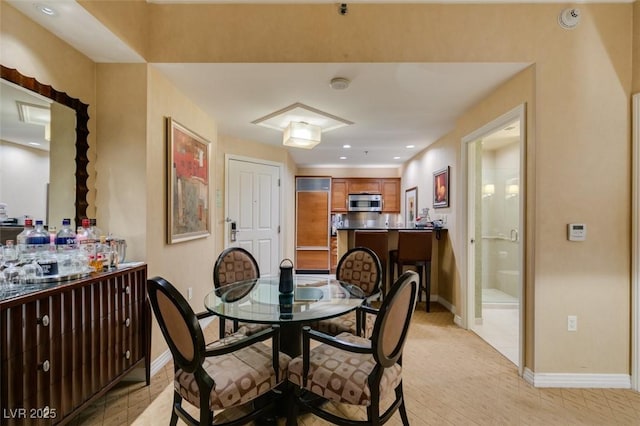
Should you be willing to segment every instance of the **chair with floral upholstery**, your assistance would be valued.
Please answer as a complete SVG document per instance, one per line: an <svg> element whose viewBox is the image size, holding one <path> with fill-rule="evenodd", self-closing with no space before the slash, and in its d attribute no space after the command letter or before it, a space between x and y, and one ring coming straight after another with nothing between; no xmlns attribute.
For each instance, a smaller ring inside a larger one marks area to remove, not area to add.
<svg viewBox="0 0 640 426"><path fill-rule="evenodd" d="M213 276L213 281L215 289L220 289L229 284L259 278L260 274L259 268L257 262L250 252L243 248L239 247L229 247L221 252L214 265ZM220 318L219 336L221 337L230 335L237 332L247 335L251 335L269 327L269 325L253 323L240 323L237 321L231 321Z"/></svg>
<svg viewBox="0 0 640 426"><path fill-rule="evenodd" d="M339 260L336 271L336 279L353 285L365 298L364 305L368 306L371 300L381 297L380 287L382 280L382 267L379 259L373 250L365 247L354 247L346 252ZM333 318L314 322L309 325L317 330L334 336L343 332L348 332L359 335L369 336L373 329L374 317L367 315L361 309Z"/></svg>
<svg viewBox="0 0 640 426"><path fill-rule="evenodd" d="M303 407L318 417L337 425L383 425L399 410L403 425L409 425L404 399L402 384L402 354L410 323L415 307L418 289L418 275L412 271L407 271L394 283L377 312L373 333L370 339L347 333L333 336L303 327L303 354L295 358L289 364L288 380L298 388L291 398L287 419L287 426L295 426L299 408ZM336 403L366 407L367 420L348 419L326 410L316 402L318 397ZM393 396L393 402L381 413L381 401L386 401ZM311 340L321 343L311 349Z"/></svg>
<svg viewBox="0 0 640 426"><path fill-rule="evenodd" d="M273 327L250 336L238 334L206 346L198 318L182 295L171 283L160 277L148 279L148 293L150 302L163 335L172 354L174 365L174 397L170 425L176 425L178 418L191 425L238 425L245 424L255 418L270 415L274 405L265 403L256 404L256 399L275 389L286 379L287 365L291 358L279 352L279 328ZM244 404L240 417L222 423L214 422L214 411L223 410ZM183 399L199 409L199 419L193 418L182 405ZM249 402L253 405L246 414L243 413ZM261 342L271 339L270 346Z"/></svg>

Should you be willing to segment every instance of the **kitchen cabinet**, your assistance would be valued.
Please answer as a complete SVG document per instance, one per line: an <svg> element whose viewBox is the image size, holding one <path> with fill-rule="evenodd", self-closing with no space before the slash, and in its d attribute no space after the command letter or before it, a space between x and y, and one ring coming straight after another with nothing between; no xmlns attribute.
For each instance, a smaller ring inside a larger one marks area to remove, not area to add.
<svg viewBox="0 0 640 426"><path fill-rule="evenodd" d="M373 194L380 194L381 192L380 179L362 178L351 178L347 180L348 188L348 194L368 193Z"/></svg>
<svg viewBox="0 0 640 426"><path fill-rule="evenodd" d="M33 292L0 301L0 404L7 414L23 408L27 416L36 416L40 419L32 424L48 424L67 423L82 409L101 396L134 368L145 367L147 386L150 378L150 342L151 312L146 296L146 264L111 272L101 273L77 280L48 286ZM20 424L35 417L21 417L4 417L7 425Z"/></svg>
<svg viewBox="0 0 640 426"><path fill-rule="evenodd" d="M381 191L383 200L383 204L382 213L400 213L401 198L400 193L401 187L399 178L385 178L381 180Z"/></svg>
<svg viewBox="0 0 640 426"><path fill-rule="evenodd" d="M347 183L347 179L333 178L331 186L331 212L347 212L347 198L348 194Z"/></svg>
<svg viewBox="0 0 640 426"><path fill-rule="evenodd" d="M330 192L331 178L296 177L296 254L295 267L297 272L329 273L330 267L329 260L330 242L330 226L329 222L330 210Z"/></svg>
<svg viewBox="0 0 640 426"><path fill-rule="evenodd" d="M381 194L383 201L382 213L399 213L401 208L401 178L333 178L331 188L331 211L335 213L344 213L348 212L347 205L348 194L367 193Z"/></svg>

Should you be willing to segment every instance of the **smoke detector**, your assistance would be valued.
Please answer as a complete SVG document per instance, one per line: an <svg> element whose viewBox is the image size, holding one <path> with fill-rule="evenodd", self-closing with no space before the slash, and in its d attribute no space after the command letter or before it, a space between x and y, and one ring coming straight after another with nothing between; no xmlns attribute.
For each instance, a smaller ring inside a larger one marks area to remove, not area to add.
<svg viewBox="0 0 640 426"><path fill-rule="evenodd" d="M561 27L565 29L571 29L575 28L578 24L580 19L580 13L579 9L571 8L567 8L562 11L558 17L558 22Z"/></svg>
<svg viewBox="0 0 640 426"><path fill-rule="evenodd" d="M335 90L343 90L349 87L350 81L349 79L340 77L336 77L330 80L330 87Z"/></svg>

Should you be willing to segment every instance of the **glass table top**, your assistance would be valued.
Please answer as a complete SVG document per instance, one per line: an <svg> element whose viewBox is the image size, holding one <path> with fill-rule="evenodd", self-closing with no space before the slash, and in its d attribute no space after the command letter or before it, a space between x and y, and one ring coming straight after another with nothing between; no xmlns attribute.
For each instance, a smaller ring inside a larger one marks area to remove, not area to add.
<svg viewBox="0 0 640 426"><path fill-rule="evenodd" d="M262 277L258 279L244 281L228 285L210 292L205 298L204 303L206 309L222 317L241 321L261 323L306 322L334 317L353 310L363 303L365 295L359 287L330 278L301 276L294 276L294 292L286 294L279 292L279 277Z"/></svg>

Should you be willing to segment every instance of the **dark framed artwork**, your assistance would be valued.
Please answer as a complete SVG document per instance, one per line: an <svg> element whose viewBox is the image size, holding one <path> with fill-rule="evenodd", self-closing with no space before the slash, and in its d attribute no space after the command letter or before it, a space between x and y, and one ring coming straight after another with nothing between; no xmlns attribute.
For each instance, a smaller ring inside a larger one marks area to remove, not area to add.
<svg viewBox="0 0 640 426"><path fill-rule="evenodd" d="M209 236L210 232L209 168L210 148L210 142L185 127L169 117L166 117L167 155L167 243L171 244Z"/></svg>
<svg viewBox="0 0 640 426"><path fill-rule="evenodd" d="M448 166L444 168L434 172L433 175L433 192L434 196L433 207L436 208L442 208L449 207L449 173L450 167Z"/></svg>
<svg viewBox="0 0 640 426"><path fill-rule="evenodd" d="M418 210L417 187L413 187L405 190L405 225L409 225L415 222L417 216Z"/></svg>

